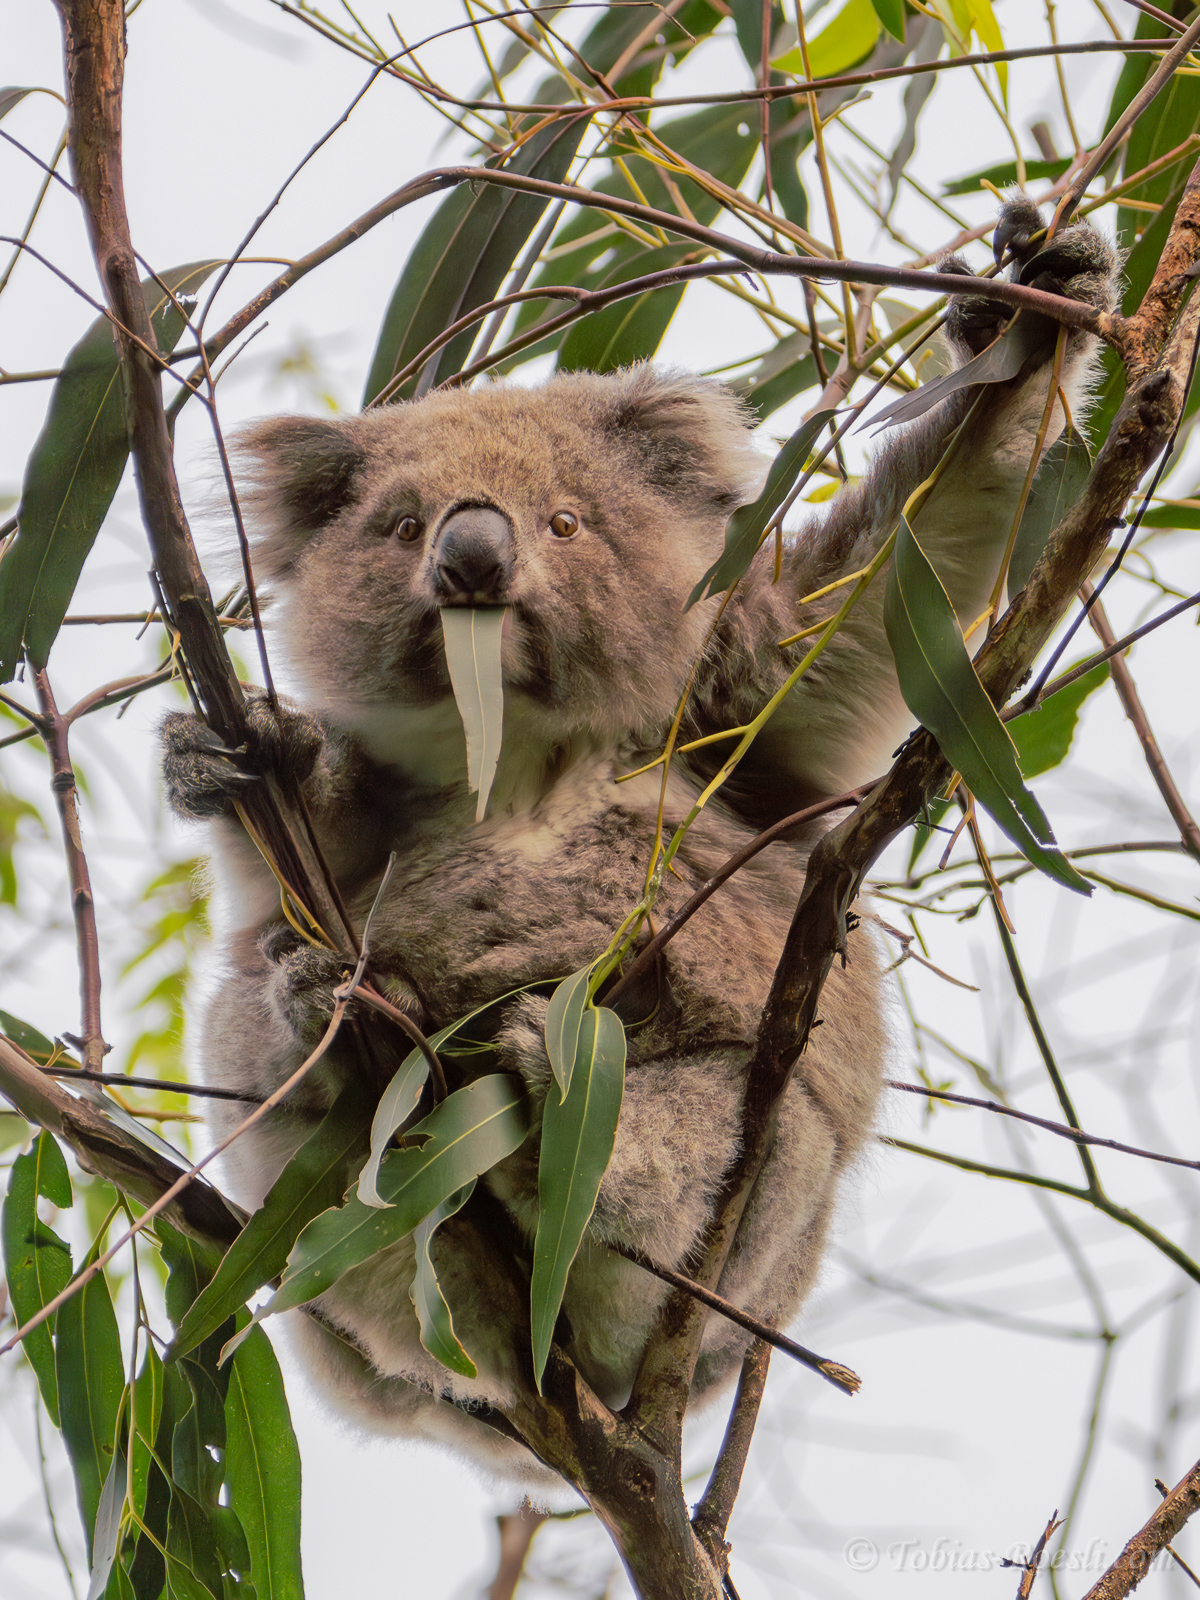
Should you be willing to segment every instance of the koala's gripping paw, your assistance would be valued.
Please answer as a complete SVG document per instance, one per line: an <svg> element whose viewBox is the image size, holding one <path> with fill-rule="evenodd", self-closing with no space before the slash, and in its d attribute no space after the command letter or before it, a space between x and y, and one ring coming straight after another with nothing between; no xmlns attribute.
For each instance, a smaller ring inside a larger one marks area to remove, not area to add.
<svg viewBox="0 0 1200 1600"><path fill-rule="evenodd" d="M1111 244L1085 221L1072 224L1047 243L1045 236L1046 218L1029 196L1018 195L1004 205L993 234L993 252L998 265L1010 259L1012 279L1024 285L1084 302L1106 312L1114 309L1118 302L1120 257ZM947 327L952 339L976 354L991 342L1010 317L1007 307L965 294L951 301ZM939 271L969 274L970 268L956 255L938 263Z"/></svg>
<svg viewBox="0 0 1200 1600"><path fill-rule="evenodd" d="M334 990L347 980L350 972L346 962L337 952L305 943L288 927L274 927L259 940L259 948L273 965L267 992L269 1005L275 1014L306 1048L311 1049L324 1033L335 1006ZM358 1008L352 1000L346 1015L353 1015Z"/></svg>
<svg viewBox="0 0 1200 1600"><path fill-rule="evenodd" d="M325 738L316 718L288 708L277 719L262 694L247 698L247 708L250 736L246 744L231 750L194 714L170 713L160 727L163 744L163 770L168 798L174 810L185 818L207 820L226 814L267 771L302 783L311 773Z"/></svg>

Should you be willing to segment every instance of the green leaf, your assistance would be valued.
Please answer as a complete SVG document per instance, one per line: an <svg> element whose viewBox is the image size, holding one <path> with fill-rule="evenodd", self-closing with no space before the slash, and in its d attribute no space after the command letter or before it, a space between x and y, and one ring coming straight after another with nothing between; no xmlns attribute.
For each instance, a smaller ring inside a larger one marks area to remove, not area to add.
<svg viewBox="0 0 1200 1600"><path fill-rule="evenodd" d="M656 352L684 293L684 284L648 290L587 315L564 333L555 368L560 371L610 372L646 360ZM602 277L597 287L606 287L678 265L695 251L695 245L687 243L650 248L622 258Z"/></svg>
<svg viewBox="0 0 1200 1600"><path fill-rule="evenodd" d="M1169 504L1158 506L1148 512L1141 520L1141 527L1176 529L1200 529L1200 506L1186 506ZM1196 498L1195 493L1188 498Z"/></svg>
<svg viewBox="0 0 1200 1600"><path fill-rule="evenodd" d="M231 1505L244 1533L250 1560L250 1576L258 1600L304 1600L300 1544L301 1464L278 1363L266 1335L257 1328L238 1349L232 1361L226 1407L227 1437L225 1475Z"/></svg>
<svg viewBox="0 0 1200 1600"><path fill-rule="evenodd" d="M1102 662L1082 677L1045 700L1039 708L1014 719L1006 725L1015 743L1023 776L1029 780L1060 764L1068 753L1076 728L1079 711L1084 701L1107 681L1110 675L1108 662Z"/></svg>
<svg viewBox="0 0 1200 1600"><path fill-rule="evenodd" d="M880 32L880 19L872 0L849 0L838 15L808 45L809 73L812 79L837 76L851 69L865 59L874 47ZM803 78L805 74L803 54L798 46L770 64L777 69Z"/></svg>
<svg viewBox="0 0 1200 1600"><path fill-rule="evenodd" d="M556 257L541 268L529 287L570 284L591 290L618 278L623 262L655 255L639 241L615 229L594 208L582 208L558 229L551 243ZM743 104L713 106L663 123L655 131L663 143L692 165L734 189L741 184L758 148ZM644 201L661 210L678 213L676 198L664 183L662 169L629 146L620 151L638 192L618 167L592 185L597 193ZM582 347L593 317L605 318L625 305L619 305L593 314L498 364L502 372L534 358L570 339L575 350ZM711 225L721 210L721 201L693 180L676 174L673 184L695 221ZM658 348L652 337L655 318L662 314L653 305L676 291L658 291L621 341L621 349L636 349L645 358ZM547 306L533 300L518 310L512 326L515 335L562 310L561 301ZM643 265L673 264L677 257L671 255ZM680 252L696 251L694 243Z"/></svg>
<svg viewBox="0 0 1200 1600"><path fill-rule="evenodd" d="M154 1222L154 1229L168 1273L165 1295L166 1309L173 1326L179 1327L188 1309L212 1278L222 1258L221 1251L216 1245L202 1244L190 1235L182 1233L159 1216Z"/></svg>
<svg viewBox="0 0 1200 1600"><path fill-rule="evenodd" d="M55 1054L55 1045L37 1029L0 1009L0 1030L29 1055L43 1064ZM70 1205L69 1198L64 1204Z"/></svg>
<svg viewBox="0 0 1200 1600"><path fill-rule="evenodd" d="M133 1394L135 1430L130 1446L132 1457L132 1509L139 1518L144 1514L153 1453L163 1409L165 1379L163 1365L152 1342L148 1342L142 1368L135 1381Z"/></svg>
<svg viewBox="0 0 1200 1600"><path fill-rule="evenodd" d="M687 609L706 596L713 596L731 587L745 574L754 558L765 530L800 476L815 440L836 414L836 410L821 410L813 415L794 432L778 453L770 469L764 489L757 500L734 511L726 525L724 554L708 570L693 589L687 601Z"/></svg>
<svg viewBox="0 0 1200 1600"><path fill-rule="evenodd" d="M1022 311L1012 318L1000 336L963 366L931 380L884 408L872 417L871 426L877 430L913 420L958 391L976 384L991 384L1006 381L1016 376L1035 352L1054 338L1057 329L1052 320L1039 314Z"/></svg>
<svg viewBox="0 0 1200 1600"><path fill-rule="evenodd" d="M1007 584L1009 596L1013 597L1024 587L1054 528L1070 508L1075 504L1090 473L1092 464L1087 444L1073 428L1069 428L1046 454L1036 474L1018 531L1008 571Z"/></svg>
<svg viewBox="0 0 1200 1600"><path fill-rule="evenodd" d="M478 794L476 822L483 821L501 750L504 711L501 642L507 608L487 608L443 607L440 612L446 661L466 740L469 790Z"/></svg>
<svg viewBox="0 0 1200 1600"><path fill-rule="evenodd" d="M26 467L16 540L0 566L0 682L10 680L19 664L22 642L35 666L44 667L83 566L123 475L129 449L120 361L110 321L98 318L68 355L53 388L47 417ZM141 286L160 353L172 352L184 329L184 319L156 280L146 279ZM161 274L164 284L179 297L196 290L218 263L210 261L190 264Z"/></svg>
<svg viewBox="0 0 1200 1600"><path fill-rule="evenodd" d="M31 87L7 86L0 88L0 120L21 101L25 96L34 91Z"/></svg>
<svg viewBox="0 0 1200 1600"><path fill-rule="evenodd" d="M366 381L363 405L369 405L422 349L461 316L492 299L548 204L548 198L486 184L461 185L441 203L410 253L388 307ZM587 123L585 118L554 121L528 140L503 170L560 182L568 171ZM389 399L408 399L461 369L480 330L482 323L462 332L418 373L390 393Z"/></svg>
<svg viewBox="0 0 1200 1600"><path fill-rule="evenodd" d="M258 1289L280 1274L299 1233L314 1218L340 1202L365 1143L367 1104L361 1086L353 1083L344 1090L313 1133L289 1160L259 1209L227 1250L211 1279L185 1311L170 1350L171 1360L186 1353L218 1330Z"/></svg>
<svg viewBox="0 0 1200 1600"><path fill-rule="evenodd" d="M218 1600L222 1597L221 1565L213 1531L201 1506L177 1485L173 1483L167 1526L166 1552L167 1556L167 1591L172 1600L188 1600L208 1593Z"/></svg>
<svg viewBox="0 0 1200 1600"><path fill-rule="evenodd" d="M105 1591L118 1549L127 1478L126 1462L119 1450L113 1458L100 1495L92 1541L92 1556L86 1600L99 1600Z"/></svg>
<svg viewBox="0 0 1200 1600"><path fill-rule="evenodd" d="M72 1206L71 1185L66 1163L59 1146L48 1132L40 1132L27 1153L18 1156L13 1164L0 1223L9 1296L17 1325L24 1325L65 1287L71 1276L71 1255L68 1245L37 1217L37 1201L39 1194L61 1209ZM35 1374L44 1405L55 1428L60 1425L52 1320L33 1330L23 1342L23 1350Z"/></svg>
<svg viewBox="0 0 1200 1600"><path fill-rule="evenodd" d="M380 1100L371 1124L370 1152L358 1178L357 1197L364 1205L384 1208L389 1204L378 1194L377 1183L380 1164L394 1135L415 1108L428 1073L428 1068L423 1052L415 1047L401 1064ZM473 1010L430 1036L428 1042L435 1053L441 1051L470 1021L511 996L504 995ZM468 1044L466 1051L447 1050L447 1054L471 1054L491 1047Z"/></svg>
<svg viewBox="0 0 1200 1600"><path fill-rule="evenodd" d="M728 386L755 414L760 423L799 394L812 387L817 381L816 365L811 353L811 341L807 334L797 332L787 336L759 358L753 370L747 375L732 381Z"/></svg>
<svg viewBox="0 0 1200 1600"><path fill-rule="evenodd" d="M538 1181L538 1223L535 1237L531 1287L532 1338L535 1378L539 1388L570 1270L595 1207L598 1190L612 1153L623 1094L626 1041L622 1022L611 1009L593 1007L584 1013L569 1094L560 1102L548 1093L543 1114Z"/></svg>
<svg viewBox="0 0 1200 1600"><path fill-rule="evenodd" d="M1022 781L1014 745L977 676L948 597L907 522L901 519L884 601L884 621L903 696L911 711L937 739L942 752L1001 828L1032 863L1065 886L1090 896L1091 887L1060 853L1040 805Z"/></svg>
<svg viewBox="0 0 1200 1600"><path fill-rule="evenodd" d="M1018 172L1016 160L995 164L942 185L942 195L951 196L977 192L983 189L986 182L1002 189L1014 186L1018 183ZM1027 182L1038 179L1056 179L1071 165L1073 158L1064 157L1051 160L1028 160L1023 163Z"/></svg>
<svg viewBox="0 0 1200 1600"><path fill-rule="evenodd" d="M593 963L565 979L558 985L550 999L545 1020L545 1043L554 1078L560 1089L560 1100L568 1093L575 1062L589 983L594 967Z"/></svg>
<svg viewBox="0 0 1200 1600"><path fill-rule="evenodd" d="M433 1235L442 1222L462 1209L476 1186L473 1180L434 1209L414 1230L415 1258L415 1274L410 1293L418 1318L422 1346L442 1365L468 1378L477 1377L477 1367L458 1339L454 1329L452 1313L443 1293L432 1262L430 1247Z"/></svg>
<svg viewBox="0 0 1200 1600"><path fill-rule="evenodd" d="M382 1162L377 1188L389 1209L368 1208L355 1198L315 1219L298 1237L279 1290L254 1320L306 1303L326 1291L342 1274L408 1234L449 1196L506 1157L522 1143L528 1131L528 1113L524 1094L514 1078L494 1073L454 1092L411 1130L406 1139L422 1141L388 1153Z"/></svg>
<svg viewBox="0 0 1200 1600"><path fill-rule="evenodd" d="M894 38L903 43L905 38L905 23L904 0L871 0L880 23Z"/></svg>
<svg viewBox="0 0 1200 1600"><path fill-rule="evenodd" d="M102 1273L98 1273L58 1309L55 1331L55 1353L61 1429L73 1469L80 1512L91 1560L93 1536L101 1492L113 1461L116 1429L124 1382L119 1334L108 1286Z"/></svg>

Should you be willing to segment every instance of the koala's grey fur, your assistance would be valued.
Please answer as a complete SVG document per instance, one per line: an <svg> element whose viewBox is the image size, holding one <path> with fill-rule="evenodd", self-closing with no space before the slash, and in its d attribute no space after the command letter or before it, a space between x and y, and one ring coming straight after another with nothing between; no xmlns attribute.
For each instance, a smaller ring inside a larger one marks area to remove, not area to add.
<svg viewBox="0 0 1200 1600"><path fill-rule="evenodd" d="M978 391L963 392L889 439L866 477L787 542L780 583L772 583L773 550L764 549L705 645L718 602L683 609L690 590L720 550L729 511L755 493L763 471L737 403L719 383L643 367L607 376L559 375L540 388L440 392L343 422L282 417L243 436L257 573L277 604L278 636L302 695L279 723L255 700L256 761L298 779L355 924L361 928L390 849L399 861L373 928L372 968L427 1031L519 986L560 977L595 959L639 896L657 823L659 772L613 781L655 755L692 671L685 740L749 720L801 656L776 644L841 601L800 608L798 598L866 564L892 530L909 493L931 473ZM621 1241L674 1268L687 1263L739 1142L743 1082L762 1006L802 885L812 836L759 854L666 947L661 989L627 1014L654 1018L631 1032L626 1092L614 1154L564 1301L572 1359L606 1403L623 1405L666 1289L604 1246ZM792 1318L817 1272L837 1187L872 1126L887 1047L877 954L860 932L821 996L822 1020L781 1104L777 1137L719 1287L723 1295L778 1326ZM474 1382L450 1374L422 1349L409 1295L414 1253L406 1240L339 1281L304 1324L314 1367L341 1408L378 1427L447 1440L528 1482L549 1481L527 1452L470 1414L470 1406L504 1401L525 1354L495 1330L489 1297L504 1292L477 1233L463 1227L441 1275L459 1335L480 1369ZM341 971L335 959L296 942L280 918L277 886L229 811L246 776L191 717L166 719L166 778L177 811L212 820L227 909L224 963L199 1052L209 1081L260 1096L274 1089L320 1037ZM763 825L880 773L911 724L883 632L883 582L876 582L687 835L654 912L664 919ZM988 602L1045 404L1053 339L1016 380L990 388L915 525L962 622L974 622ZM464 736L445 668L438 606L472 598L439 564L449 519L465 511L498 553L491 569L469 581L512 612L504 634L505 738L487 819L477 826L466 786ZM293 1099L229 1152L235 1196L253 1208L361 1058L336 1049ZM1049 276L1030 263L1025 280L1111 307L1116 258L1092 229L1077 225L1056 242ZM521 1075L539 1106L550 1074L542 1038L546 999L526 996L508 1005L499 1036L502 1068ZM492 1208L512 1236L529 1241L535 1226L537 1137L486 1178ZM747 1337L713 1316L692 1390L700 1399L736 1372ZM960 363L992 339L1002 321L993 305L956 301L949 331ZM673 763L665 807L668 833L692 805L713 747ZM1061 381L1076 419L1084 405L1094 340L1070 337ZM1006 209L1003 229L1026 264L1036 210L1023 199ZM580 519L575 538L555 538L549 523L564 508ZM234 1126L246 1108L216 1102L217 1131ZM407 1044L376 1064L380 1090Z"/></svg>

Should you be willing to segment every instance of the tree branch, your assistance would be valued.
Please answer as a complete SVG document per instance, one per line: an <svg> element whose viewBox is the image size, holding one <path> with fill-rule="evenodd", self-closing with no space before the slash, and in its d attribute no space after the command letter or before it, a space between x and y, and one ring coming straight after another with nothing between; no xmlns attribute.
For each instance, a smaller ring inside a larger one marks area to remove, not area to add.
<svg viewBox="0 0 1200 1600"><path fill-rule="evenodd" d="M1145 1577L1155 1557L1167 1547L1200 1505L1200 1462L1198 1462L1168 1495L1140 1531L1131 1538L1116 1561L1084 1596L1084 1600L1123 1600Z"/></svg>

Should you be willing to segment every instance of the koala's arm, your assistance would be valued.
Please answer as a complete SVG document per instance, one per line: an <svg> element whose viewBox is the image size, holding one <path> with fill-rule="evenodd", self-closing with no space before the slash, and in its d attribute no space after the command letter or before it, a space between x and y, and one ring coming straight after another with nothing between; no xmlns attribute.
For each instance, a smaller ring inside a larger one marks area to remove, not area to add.
<svg viewBox="0 0 1200 1600"><path fill-rule="evenodd" d="M834 613L849 591L845 588L808 607L796 605L802 597L868 565L895 528L909 496L932 474L961 426L948 464L914 519L914 529L966 631L985 613L1010 535L1047 401L1054 348L1053 338L1013 381L961 391L887 439L862 480L838 494L827 517L802 528L790 544L780 583L772 584L772 551L764 550L729 617L723 654L738 665L739 689L722 704L719 693L697 719L704 733L740 720L778 688L812 640L780 652L777 641ZM874 580L840 629L756 741L751 760L758 789L774 787L780 815L884 772L913 721L901 695L882 620L886 570ZM1012 246L1023 281L1110 310L1115 302L1118 261L1110 245L1086 223L1070 227L1039 257L1029 238L1043 223L1035 206L1023 197L1005 207L996 237ZM965 295L952 303L947 332L959 366L988 345L1008 319L1004 307ZM1085 408L1097 342L1091 334L1070 333L1059 381L1077 423ZM1056 401L1042 449L1048 449L1066 425L1061 401Z"/></svg>
<svg viewBox="0 0 1200 1600"><path fill-rule="evenodd" d="M284 704L277 719L260 691L247 698L250 743L238 750L228 750L198 717L185 713L168 714L161 727L164 777L168 801L182 819L210 824L221 887L226 891L233 926L238 929L259 928L280 916L280 887L235 814L237 803L268 774L302 796L330 868L345 891L377 869L386 857L391 828L378 770L350 740L333 733L314 715Z"/></svg>

